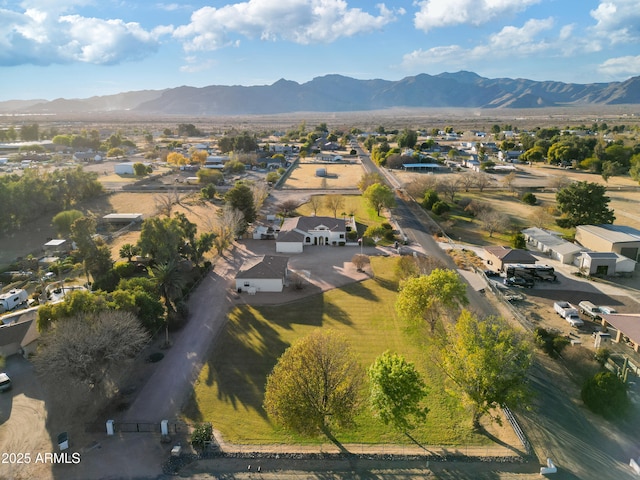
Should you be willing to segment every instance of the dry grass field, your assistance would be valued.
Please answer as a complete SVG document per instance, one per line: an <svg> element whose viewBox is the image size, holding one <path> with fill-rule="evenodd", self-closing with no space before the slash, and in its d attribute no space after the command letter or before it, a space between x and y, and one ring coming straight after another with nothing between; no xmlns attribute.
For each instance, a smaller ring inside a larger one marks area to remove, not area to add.
<svg viewBox="0 0 640 480"><path fill-rule="evenodd" d="M313 163L304 163L298 165L291 173L285 182L284 189L328 189L330 190L356 188L356 184L361 178L364 172L361 164L335 164ZM321 168L325 168L327 172L327 177L318 177L315 172Z"/></svg>
<svg viewBox="0 0 640 480"><path fill-rule="evenodd" d="M490 187L480 193L476 188L466 192L461 188L456 195L456 202L463 198L487 202L497 211L505 213L509 218L511 224L524 228L537 225L540 219L547 220L542 224L546 228L559 230L553 218L545 212L555 209L555 197L556 189L552 187L558 177L565 177L572 180L593 182L608 186L607 194L610 198L610 207L614 209L616 217L615 224L628 226L640 229L640 212L637 206L640 199L640 186L628 177L612 177L606 183L600 175L534 164L534 167L520 166L516 177L514 193L507 191L502 182L505 175L493 174L493 181ZM490 238L478 220L452 213L448 219L438 219L446 233L452 238L480 245L493 244L503 244L509 241L508 235L495 233ZM417 179L439 180L460 175L458 173L428 175L423 173L401 172L394 171L394 174L405 186ZM533 191L539 203L533 207L520 201L520 196L527 191ZM440 197L449 202L442 193Z"/></svg>

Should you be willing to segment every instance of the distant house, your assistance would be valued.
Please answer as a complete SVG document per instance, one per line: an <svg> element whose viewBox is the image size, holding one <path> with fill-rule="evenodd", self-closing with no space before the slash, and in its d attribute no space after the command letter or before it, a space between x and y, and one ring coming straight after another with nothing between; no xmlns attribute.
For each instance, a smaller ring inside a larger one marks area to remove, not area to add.
<svg viewBox="0 0 640 480"><path fill-rule="evenodd" d="M203 168L216 169L222 169L227 161L229 161L229 156L208 156L205 161Z"/></svg>
<svg viewBox="0 0 640 480"><path fill-rule="evenodd" d="M314 157L316 161L327 162L338 162L343 160L343 157L339 155L323 153L319 153Z"/></svg>
<svg viewBox="0 0 640 480"><path fill-rule="evenodd" d="M74 161L95 162L100 162L104 159L100 155L94 152L75 152L72 157Z"/></svg>
<svg viewBox="0 0 640 480"><path fill-rule="evenodd" d="M237 292L247 292L251 294L258 292L281 292L286 284L288 277L288 257L272 255L266 255L246 260L237 274L235 278Z"/></svg>
<svg viewBox="0 0 640 480"><path fill-rule="evenodd" d="M483 248L487 255L487 263L494 266L494 268L500 271L504 270L507 264L535 264L537 260L535 257L524 250L518 249L512 249L511 247L503 246L488 246Z"/></svg>
<svg viewBox="0 0 640 480"><path fill-rule="evenodd" d="M639 252L640 248L640 231L631 227L617 225L603 224L601 225L580 225L576 227L576 232L575 239L581 245L591 250L598 252L614 252L631 259L637 262L640 258Z"/></svg>
<svg viewBox="0 0 640 480"><path fill-rule="evenodd" d="M281 253L303 253L303 246L320 245L346 245L346 240L347 232L355 227L350 218L348 221L340 218L326 217L297 217L293 218L286 218L283 223L277 236L276 243L276 252Z"/></svg>
<svg viewBox="0 0 640 480"><path fill-rule="evenodd" d="M513 162L517 161L524 152L521 150L514 150L510 151L499 151L498 154L498 158L500 161L507 162Z"/></svg>

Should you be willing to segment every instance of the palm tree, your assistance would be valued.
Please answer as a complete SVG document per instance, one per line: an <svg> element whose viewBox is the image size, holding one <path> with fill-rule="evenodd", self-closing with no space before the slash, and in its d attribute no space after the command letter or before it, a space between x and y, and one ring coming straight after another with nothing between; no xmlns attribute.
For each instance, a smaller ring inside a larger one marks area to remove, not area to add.
<svg viewBox="0 0 640 480"><path fill-rule="evenodd" d="M178 261L174 258L163 264L158 264L152 268L153 275L156 280L159 293L163 297L167 313L165 321L166 338L165 342L168 347L169 344L169 336L168 331L169 323L169 319L176 314L176 309L173 302L181 295L185 280L180 268Z"/></svg>
<svg viewBox="0 0 640 480"><path fill-rule="evenodd" d="M119 251L120 258L127 258L128 261L131 262L132 257L138 255L140 252L140 248L136 245L129 243L125 243L127 244L122 245Z"/></svg>

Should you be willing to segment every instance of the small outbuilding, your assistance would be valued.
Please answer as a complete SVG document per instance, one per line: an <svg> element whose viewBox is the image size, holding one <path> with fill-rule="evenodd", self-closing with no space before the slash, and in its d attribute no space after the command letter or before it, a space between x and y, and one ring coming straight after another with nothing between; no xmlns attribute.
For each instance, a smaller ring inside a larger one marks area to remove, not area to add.
<svg viewBox="0 0 640 480"><path fill-rule="evenodd" d="M564 264L572 264L579 253L585 250L585 248L562 239L559 233L535 227L522 230L526 242L534 248L544 253L548 254L550 258L557 260Z"/></svg>
<svg viewBox="0 0 640 480"><path fill-rule="evenodd" d="M265 255L246 260L237 274L235 278L237 292L247 292L251 294L258 292L281 292L286 284L288 277L288 257L272 255Z"/></svg>
<svg viewBox="0 0 640 480"><path fill-rule="evenodd" d="M585 251L577 259L577 266L586 273L590 275L595 275L610 276L623 273L631 273L635 271L636 266L636 262L626 257L614 252L597 252Z"/></svg>
<svg viewBox="0 0 640 480"><path fill-rule="evenodd" d="M113 213L102 216L102 220L113 225L128 225L132 223L141 223L143 220L143 213Z"/></svg>
<svg viewBox="0 0 640 480"><path fill-rule="evenodd" d="M124 162L114 165L114 170L115 174L122 175L134 175L134 170L133 165L135 165L131 162Z"/></svg>
<svg viewBox="0 0 640 480"><path fill-rule="evenodd" d="M537 260L534 256L524 250L518 249L513 249L507 246L488 246L483 248L485 249L488 264L493 266L497 270L502 271L505 269L507 264L535 264Z"/></svg>

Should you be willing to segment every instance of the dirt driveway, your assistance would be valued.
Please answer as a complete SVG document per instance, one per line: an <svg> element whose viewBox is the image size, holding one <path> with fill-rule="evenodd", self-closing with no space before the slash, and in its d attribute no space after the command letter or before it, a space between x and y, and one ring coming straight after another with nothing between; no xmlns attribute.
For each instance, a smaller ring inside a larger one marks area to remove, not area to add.
<svg viewBox="0 0 640 480"><path fill-rule="evenodd" d="M52 444L50 435L46 428L47 412L44 393L30 363L22 357L15 355L6 359L6 364L4 368L12 380L13 387L10 391L0 394L0 452L3 456L0 460L0 478L31 478L46 479L51 478L51 466L44 463L36 463L38 454L50 453L56 451L57 447Z"/></svg>

